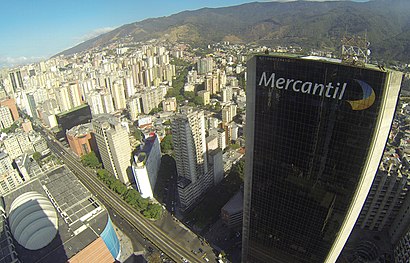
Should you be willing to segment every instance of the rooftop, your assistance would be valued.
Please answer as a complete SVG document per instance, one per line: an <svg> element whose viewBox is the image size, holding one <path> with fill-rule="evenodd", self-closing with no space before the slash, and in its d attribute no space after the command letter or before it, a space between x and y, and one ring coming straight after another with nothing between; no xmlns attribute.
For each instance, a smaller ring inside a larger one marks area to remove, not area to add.
<svg viewBox="0 0 410 263"><path fill-rule="evenodd" d="M20 245L14 240L14 244L19 258L22 262L67 262L72 257L81 251L100 236L106 225L108 220L108 213L72 173L65 166L61 166L41 176L40 176L12 192L9 193L3 197L6 215L9 215L11 205L13 201L24 193L33 191L38 193L51 201L57 212L58 220L58 229L57 236L44 248L37 250L29 250ZM0 244L2 250L4 245Z"/></svg>

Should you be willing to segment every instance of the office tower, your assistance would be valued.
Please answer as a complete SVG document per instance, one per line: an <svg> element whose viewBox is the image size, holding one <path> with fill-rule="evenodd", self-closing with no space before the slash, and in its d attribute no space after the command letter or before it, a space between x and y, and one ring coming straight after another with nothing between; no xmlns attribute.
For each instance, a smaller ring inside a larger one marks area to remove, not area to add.
<svg viewBox="0 0 410 263"><path fill-rule="evenodd" d="M147 137L139 147L139 149L134 156L134 162L132 166L132 170L134 178L136 183L137 189L140 193L143 198L154 198L153 194L161 161L161 153L160 142L156 134L152 133L149 137Z"/></svg>
<svg viewBox="0 0 410 263"><path fill-rule="evenodd" d="M0 129L3 129L8 128L13 124L13 120L12 115L9 108L4 106L0 106Z"/></svg>
<svg viewBox="0 0 410 263"><path fill-rule="evenodd" d="M173 141L178 177L178 192L182 209L183 211L190 208L197 200L213 183L213 177L208 171L208 164L206 150L205 129L204 112L195 110L193 108L183 107L175 117L172 122L172 129Z"/></svg>
<svg viewBox="0 0 410 263"><path fill-rule="evenodd" d="M243 241L242 261L247 262L335 262L347 239L358 217L378 167L392 122L402 77L401 73L390 71L384 71L373 66L359 67L326 60L318 60L296 57L255 56L248 63L246 146Z"/></svg>
<svg viewBox="0 0 410 263"><path fill-rule="evenodd" d="M130 183L127 171L131 164L131 149L128 134L125 128L121 126L121 125L115 117L110 115L102 115L92 120L97 144L103 164L104 168L108 170L113 175L122 182L127 185Z"/></svg>
<svg viewBox="0 0 410 263"><path fill-rule="evenodd" d="M56 137L58 140L62 140L62 139L66 140L66 131L69 130L75 126L82 124L90 123L92 118L91 111L91 110L88 104L84 104L80 106L75 108L74 108L69 111L57 114L56 115L56 119L60 130L56 133Z"/></svg>

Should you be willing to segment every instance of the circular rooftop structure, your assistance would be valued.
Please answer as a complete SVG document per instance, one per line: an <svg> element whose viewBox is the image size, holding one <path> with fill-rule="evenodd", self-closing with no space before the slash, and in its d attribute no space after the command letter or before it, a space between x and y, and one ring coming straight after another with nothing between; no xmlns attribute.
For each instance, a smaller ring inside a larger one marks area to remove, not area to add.
<svg viewBox="0 0 410 263"><path fill-rule="evenodd" d="M42 195L36 192L26 192L15 199L11 205L9 215L9 222L12 235L18 243L27 249L32 250L38 250L48 245L53 240L57 233L58 227L58 219L56 211L50 201Z"/></svg>

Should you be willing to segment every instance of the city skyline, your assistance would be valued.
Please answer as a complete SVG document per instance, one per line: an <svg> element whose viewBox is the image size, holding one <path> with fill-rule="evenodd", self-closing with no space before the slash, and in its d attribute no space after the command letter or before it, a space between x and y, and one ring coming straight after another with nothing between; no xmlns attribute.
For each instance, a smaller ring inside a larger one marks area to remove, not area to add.
<svg viewBox="0 0 410 263"><path fill-rule="evenodd" d="M126 0L119 2L102 1L89 1L85 2L73 1L67 2L62 5L52 1L42 0L34 2L29 1L7 2L2 4L3 10L9 10L0 17L0 34L3 40L0 44L0 68L36 62L46 59L69 48L126 24L141 21L145 19L167 16L188 10L194 10L207 7L213 8L237 5L252 2L248 0L230 0L218 1L214 0L202 1L186 1L170 2L161 0L145 3L142 9L139 2ZM355 2L366 2L369 0L355 0ZM280 2L290 2L286 0Z"/></svg>

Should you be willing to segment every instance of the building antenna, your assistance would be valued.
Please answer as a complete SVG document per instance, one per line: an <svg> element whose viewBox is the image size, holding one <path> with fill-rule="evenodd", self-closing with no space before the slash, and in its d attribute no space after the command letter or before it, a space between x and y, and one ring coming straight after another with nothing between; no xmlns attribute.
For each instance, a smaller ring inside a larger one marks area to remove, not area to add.
<svg viewBox="0 0 410 263"><path fill-rule="evenodd" d="M363 36L357 35L348 35L346 32L341 41L342 43L342 63L352 65L360 66L364 67L368 61L370 54L369 45L371 44L367 40L367 29Z"/></svg>

